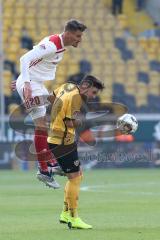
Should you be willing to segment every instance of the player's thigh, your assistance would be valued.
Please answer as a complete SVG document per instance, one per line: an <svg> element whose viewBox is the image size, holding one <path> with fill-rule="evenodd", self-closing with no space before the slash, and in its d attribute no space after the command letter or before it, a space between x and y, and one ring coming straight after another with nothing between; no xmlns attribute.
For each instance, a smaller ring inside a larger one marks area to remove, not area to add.
<svg viewBox="0 0 160 240"><path fill-rule="evenodd" d="M44 99L48 97L49 93L47 89L46 88L43 83L36 81L30 81L30 84L32 92L32 97L34 98L38 96L39 97L42 99L44 96ZM17 80L16 85L17 90L23 102L24 102L24 93L23 95L24 89L24 83L21 78L20 76Z"/></svg>
<svg viewBox="0 0 160 240"><path fill-rule="evenodd" d="M34 82L30 82L31 86L32 94L32 98L28 99L30 100L25 101L23 94L24 84L23 84L20 82L18 82L17 85L17 90L20 96L28 114L30 115L34 122L40 118L42 118L41 121L42 121L44 116L46 116L46 107L47 97L49 96L49 92L48 91L42 83Z"/></svg>
<svg viewBox="0 0 160 240"><path fill-rule="evenodd" d="M49 142L49 146L56 159L64 172L67 174L79 172L81 171L81 164L78 158L77 146L74 142L74 144L67 145L63 145L51 144Z"/></svg>

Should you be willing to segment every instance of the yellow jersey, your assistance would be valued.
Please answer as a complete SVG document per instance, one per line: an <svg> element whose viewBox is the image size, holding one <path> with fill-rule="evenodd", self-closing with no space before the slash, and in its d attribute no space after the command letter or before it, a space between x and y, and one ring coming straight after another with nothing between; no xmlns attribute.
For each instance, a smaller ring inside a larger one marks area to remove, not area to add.
<svg viewBox="0 0 160 240"><path fill-rule="evenodd" d="M82 99L78 88L75 84L70 83L66 83L54 91L56 98L53 104L51 112L51 117L50 130L48 135L48 139L47 139L49 143L61 145L60 144L68 145L71 144L75 141L75 128L73 127L67 127L65 120L72 120L76 119L76 116L78 112L80 112L81 107L82 103Z"/></svg>

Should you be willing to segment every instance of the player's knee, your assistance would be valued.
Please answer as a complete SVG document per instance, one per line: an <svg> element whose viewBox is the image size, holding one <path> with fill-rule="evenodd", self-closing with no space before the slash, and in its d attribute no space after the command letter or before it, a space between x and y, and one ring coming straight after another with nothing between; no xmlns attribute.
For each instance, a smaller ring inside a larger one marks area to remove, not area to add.
<svg viewBox="0 0 160 240"><path fill-rule="evenodd" d="M71 179L69 179L69 182L73 185L77 187L80 186L82 178L81 179L81 175L79 175Z"/></svg>
<svg viewBox="0 0 160 240"><path fill-rule="evenodd" d="M81 182L82 178L82 173L80 170L79 172L75 172L73 173L67 174L68 179L72 181L73 180L80 182Z"/></svg>
<svg viewBox="0 0 160 240"><path fill-rule="evenodd" d="M39 118L38 118L34 120L35 128L37 130L47 130L47 125L46 118L45 117L41 117Z"/></svg>

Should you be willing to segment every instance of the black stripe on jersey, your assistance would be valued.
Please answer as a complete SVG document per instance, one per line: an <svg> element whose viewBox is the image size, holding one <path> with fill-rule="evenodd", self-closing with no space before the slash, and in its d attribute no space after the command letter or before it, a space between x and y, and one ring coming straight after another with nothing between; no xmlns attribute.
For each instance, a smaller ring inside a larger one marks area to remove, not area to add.
<svg viewBox="0 0 160 240"><path fill-rule="evenodd" d="M65 127L64 135L62 140L62 144L64 144L64 141L67 135L67 126L65 122L66 118L63 119L63 120Z"/></svg>

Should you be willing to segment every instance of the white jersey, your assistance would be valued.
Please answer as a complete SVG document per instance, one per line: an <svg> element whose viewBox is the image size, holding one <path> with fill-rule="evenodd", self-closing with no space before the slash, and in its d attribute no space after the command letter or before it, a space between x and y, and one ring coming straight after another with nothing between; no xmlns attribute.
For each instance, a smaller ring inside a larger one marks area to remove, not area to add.
<svg viewBox="0 0 160 240"><path fill-rule="evenodd" d="M45 38L37 45L30 51L23 55L20 59L20 71L21 71L20 75L18 79L19 80L23 82L38 81L42 82L47 80L51 80L55 79L56 68L58 63L62 60L63 56L65 50L63 42L62 35L61 34L59 35L52 35Z"/></svg>

